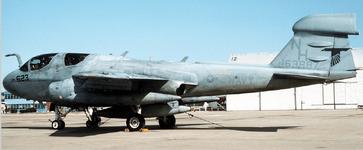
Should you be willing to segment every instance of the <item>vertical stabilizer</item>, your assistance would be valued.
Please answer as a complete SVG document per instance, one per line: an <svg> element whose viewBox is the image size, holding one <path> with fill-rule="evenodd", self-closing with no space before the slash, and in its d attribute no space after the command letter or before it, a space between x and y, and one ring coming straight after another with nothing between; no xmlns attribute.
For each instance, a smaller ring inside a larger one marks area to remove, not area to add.
<svg viewBox="0 0 363 150"><path fill-rule="evenodd" d="M343 13L341 14L322 14L306 16L295 23L293 27L294 35L293 37L283 49L270 64L272 67L279 68L286 68L298 70L314 70L321 73L317 75L328 80L334 80L355 77L356 73L348 37L348 35L358 35L359 31L355 29L355 13Z"/></svg>

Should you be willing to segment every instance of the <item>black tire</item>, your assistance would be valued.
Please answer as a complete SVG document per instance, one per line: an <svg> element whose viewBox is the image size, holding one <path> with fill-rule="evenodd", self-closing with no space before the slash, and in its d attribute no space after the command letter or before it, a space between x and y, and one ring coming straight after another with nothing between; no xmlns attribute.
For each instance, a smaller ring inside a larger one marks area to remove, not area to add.
<svg viewBox="0 0 363 150"><path fill-rule="evenodd" d="M93 125L92 121L88 120L86 123L86 127L91 128Z"/></svg>
<svg viewBox="0 0 363 150"><path fill-rule="evenodd" d="M92 127L95 128L99 127L99 122L95 121L92 121Z"/></svg>
<svg viewBox="0 0 363 150"><path fill-rule="evenodd" d="M162 116L158 118L160 127L162 129L171 129L175 126L176 120L174 115L169 115L171 116L165 116L165 119L164 116Z"/></svg>
<svg viewBox="0 0 363 150"><path fill-rule="evenodd" d="M59 129L64 129L65 127L65 122L63 120L59 120L60 124L61 125Z"/></svg>
<svg viewBox="0 0 363 150"><path fill-rule="evenodd" d="M132 131L140 131L143 127L144 129L145 124L145 120L143 116L139 114L135 113L134 113L130 115L129 116L127 119L126 124L129 130Z"/></svg>
<svg viewBox="0 0 363 150"><path fill-rule="evenodd" d="M97 123L101 122L101 118L98 116L93 115L92 120L95 122L99 122Z"/></svg>

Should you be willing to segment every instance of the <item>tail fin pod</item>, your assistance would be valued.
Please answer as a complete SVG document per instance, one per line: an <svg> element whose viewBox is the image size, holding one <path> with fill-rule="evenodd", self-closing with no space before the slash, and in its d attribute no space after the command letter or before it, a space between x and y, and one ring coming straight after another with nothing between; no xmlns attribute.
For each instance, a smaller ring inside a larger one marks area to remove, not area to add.
<svg viewBox="0 0 363 150"><path fill-rule="evenodd" d="M322 14L306 16L295 23L293 27L294 35L287 45L283 49L270 64L272 67L279 68L304 69L321 71L326 73L321 74L320 76L330 80L333 80L345 78L354 77L356 73L353 69L355 68L348 38L348 35L358 35L359 31L355 29L355 13L343 13L341 14Z"/></svg>

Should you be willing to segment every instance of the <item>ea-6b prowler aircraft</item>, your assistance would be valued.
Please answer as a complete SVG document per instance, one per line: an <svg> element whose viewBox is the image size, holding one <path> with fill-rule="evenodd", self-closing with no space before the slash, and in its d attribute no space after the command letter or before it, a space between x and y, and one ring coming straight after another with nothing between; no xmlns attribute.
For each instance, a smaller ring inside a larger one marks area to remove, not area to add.
<svg viewBox="0 0 363 150"><path fill-rule="evenodd" d="M295 23L293 27L294 36L271 63L267 65L259 65L235 63L203 62L192 63L163 61L146 61L126 58L124 54L120 56L73 53L55 53L39 55L22 64L20 58L17 54L10 54L18 56L19 68L7 75L3 81L4 88L12 93L25 98L34 100L52 102L58 106L66 106L72 109L83 108L86 112L88 119L86 123L87 127L96 126L100 123L100 116L115 118L127 118L126 125L132 131L137 131L144 127L145 123L144 117L158 117L161 128L169 128L175 125L175 119L174 114L190 111L190 107L182 106L183 100L192 102L210 100L207 96L275 90L327 82L354 77L356 76L356 69L353 60L348 35L358 35L359 31L355 27L355 13L343 13L341 14L322 14L306 16ZM63 119L68 112L62 113L56 107L55 111L56 115L55 119L52 123L52 128L61 129L65 126ZM89 112L89 108L102 106L108 109Z"/></svg>

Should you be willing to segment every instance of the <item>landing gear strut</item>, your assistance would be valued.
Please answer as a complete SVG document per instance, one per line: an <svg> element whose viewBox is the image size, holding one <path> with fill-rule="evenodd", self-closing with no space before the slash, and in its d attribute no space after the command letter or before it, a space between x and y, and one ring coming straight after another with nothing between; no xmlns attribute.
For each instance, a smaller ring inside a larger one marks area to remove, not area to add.
<svg viewBox="0 0 363 150"><path fill-rule="evenodd" d="M51 126L53 129L57 129L59 130L64 129L65 125L65 122L63 120L66 116L67 114L73 110L73 108L71 108L65 111L65 113L63 113L60 111L61 107L62 106L55 106L55 119L54 121L48 120L51 122Z"/></svg>
<svg viewBox="0 0 363 150"><path fill-rule="evenodd" d="M88 121L86 121L86 126L90 128L93 127L93 128L98 127L100 122L101 122L101 118L95 115L95 113L97 110L96 108L88 107L89 108L85 108L84 113L85 111L86 116L88 119Z"/></svg>
<svg viewBox="0 0 363 150"><path fill-rule="evenodd" d="M175 126L176 120L174 115L169 115L171 116L162 116L158 118L160 127L162 129L171 129Z"/></svg>

